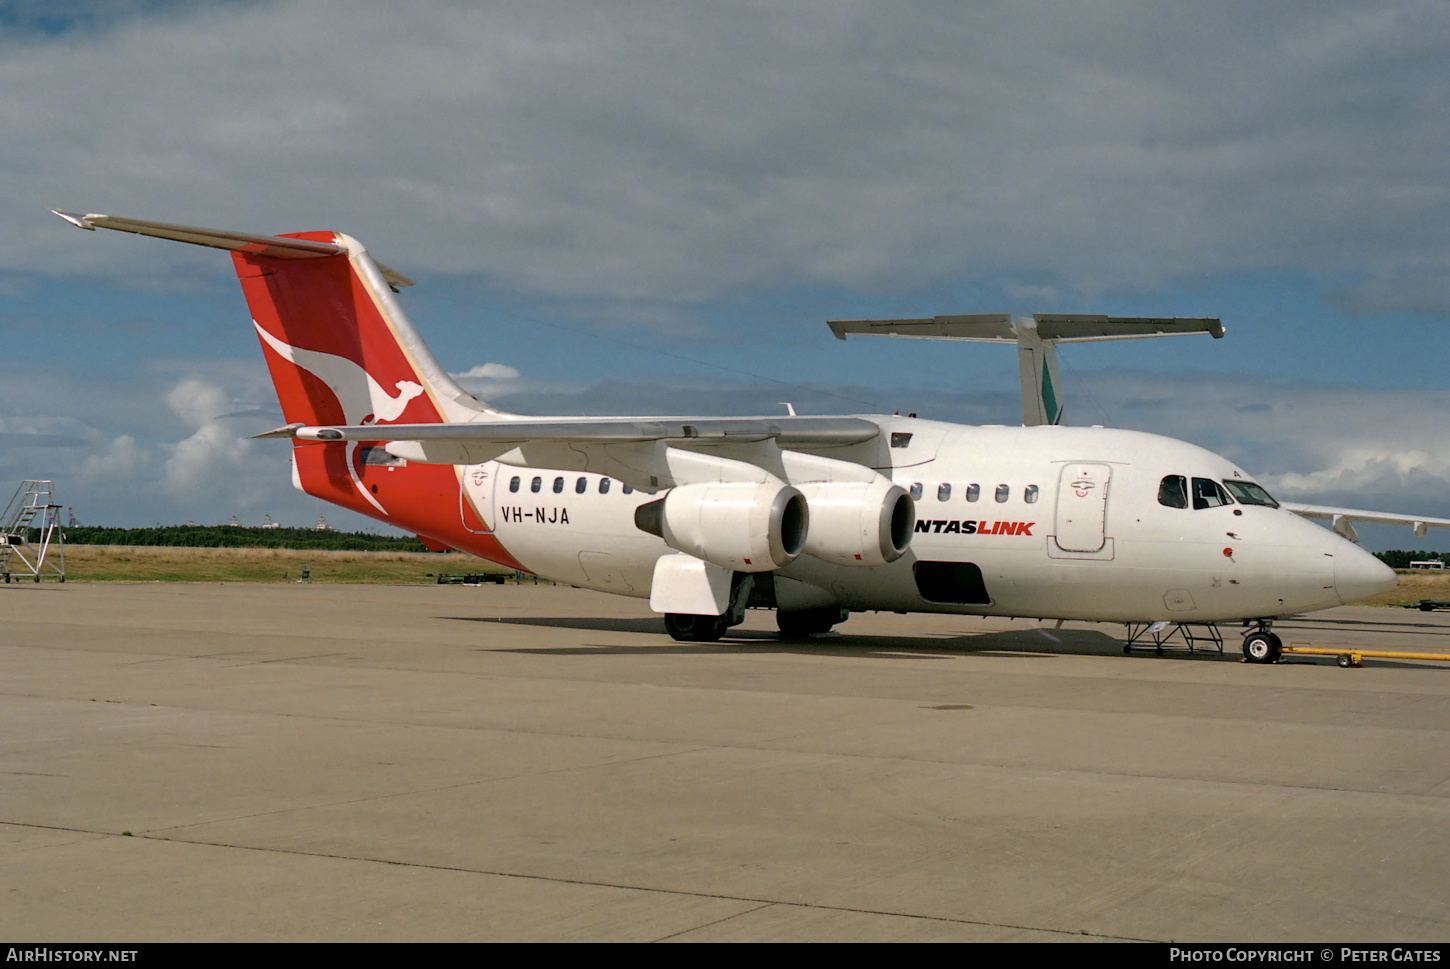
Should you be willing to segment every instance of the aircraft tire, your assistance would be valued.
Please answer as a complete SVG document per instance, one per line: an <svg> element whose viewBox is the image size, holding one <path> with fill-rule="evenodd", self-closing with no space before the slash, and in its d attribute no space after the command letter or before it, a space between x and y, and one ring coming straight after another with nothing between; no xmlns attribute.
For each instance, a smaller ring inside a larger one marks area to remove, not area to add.
<svg viewBox="0 0 1450 969"><path fill-rule="evenodd" d="M1277 662L1281 655L1282 644L1280 638L1271 633L1259 631L1251 634L1243 640L1243 652L1247 662L1269 664Z"/></svg>
<svg viewBox="0 0 1450 969"><path fill-rule="evenodd" d="M815 609L792 611L777 611L777 625L781 635L788 638L796 638L829 632L832 627L846 618L845 611L835 607L827 607Z"/></svg>
<svg viewBox="0 0 1450 969"><path fill-rule="evenodd" d="M727 619L723 616L719 617L682 614L665 614L665 629L674 640L682 642L716 642L722 637L727 627Z"/></svg>

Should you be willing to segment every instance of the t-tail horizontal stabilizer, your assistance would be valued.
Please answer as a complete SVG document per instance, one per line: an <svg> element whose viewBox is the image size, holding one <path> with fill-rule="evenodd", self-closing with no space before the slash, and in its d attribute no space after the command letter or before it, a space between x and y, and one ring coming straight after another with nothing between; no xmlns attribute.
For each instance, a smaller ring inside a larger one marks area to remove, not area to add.
<svg viewBox="0 0 1450 969"><path fill-rule="evenodd" d="M837 338L843 340L851 334L978 342L1013 343L1017 344L1024 425L1061 424L1064 416L1055 348L1056 344L1207 333L1221 339L1225 331L1218 318L1131 318L1081 314L1035 314L1030 318L1014 318L1007 314L938 316L928 319L833 321L828 324Z"/></svg>
<svg viewBox="0 0 1450 969"><path fill-rule="evenodd" d="M220 230L133 219L92 213L83 214L51 209L53 213L75 226L92 231L99 227L176 241L279 259L305 259L347 254L347 247L338 244L295 238L257 235L227 230ZM378 269L394 292L400 288L414 285L414 281L390 268L375 262Z"/></svg>

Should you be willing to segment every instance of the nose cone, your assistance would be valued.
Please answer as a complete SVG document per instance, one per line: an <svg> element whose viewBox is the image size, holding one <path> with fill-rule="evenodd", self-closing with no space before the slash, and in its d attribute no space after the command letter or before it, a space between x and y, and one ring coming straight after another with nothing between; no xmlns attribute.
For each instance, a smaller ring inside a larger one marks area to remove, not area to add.
<svg viewBox="0 0 1450 969"><path fill-rule="evenodd" d="M1394 571L1372 555L1347 540L1340 539L1334 554L1334 574L1335 592L1342 603L1347 604L1393 589L1397 583L1398 577Z"/></svg>

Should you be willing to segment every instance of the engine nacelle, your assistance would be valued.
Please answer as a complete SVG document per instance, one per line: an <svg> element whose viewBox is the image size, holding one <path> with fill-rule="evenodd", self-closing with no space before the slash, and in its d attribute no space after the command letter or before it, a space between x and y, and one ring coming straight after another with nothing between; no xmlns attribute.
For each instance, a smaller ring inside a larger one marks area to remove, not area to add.
<svg viewBox="0 0 1450 969"><path fill-rule="evenodd" d="M797 486L805 496L810 510L810 525L803 552L836 565L869 567L883 565L901 557L909 547L915 523L914 503L907 491L882 476L870 482L827 482L803 483Z"/></svg>
<svg viewBox="0 0 1450 969"><path fill-rule="evenodd" d="M778 481L762 483L744 482L718 482L687 484L673 488L662 498L639 506L635 513L636 527L662 538L669 547L733 571L750 572L770 571L786 565L801 553L808 533L809 513L806 499L796 488Z"/></svg>

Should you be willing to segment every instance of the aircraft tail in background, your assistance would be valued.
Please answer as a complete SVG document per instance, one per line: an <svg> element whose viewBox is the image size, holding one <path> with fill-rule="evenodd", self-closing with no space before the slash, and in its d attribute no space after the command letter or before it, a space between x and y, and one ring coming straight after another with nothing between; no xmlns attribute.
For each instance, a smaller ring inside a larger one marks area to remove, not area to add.
<svg viewBox="0 0 1450 969"><path fill-rule="evenodd" d="M1023 426L1056 425L1065 422L1062 389L1055 348L1057 344L1205 333L1221 339L1225 331L1218 318L1128 318L1081 314L1035 314L1030 318L1014 318L1008 314L937 316L927 319L835 321L828 323L838 339L846 339L848 334L978 342L1015 343L1018 347Z"/></svg>

